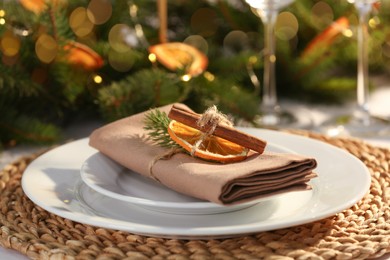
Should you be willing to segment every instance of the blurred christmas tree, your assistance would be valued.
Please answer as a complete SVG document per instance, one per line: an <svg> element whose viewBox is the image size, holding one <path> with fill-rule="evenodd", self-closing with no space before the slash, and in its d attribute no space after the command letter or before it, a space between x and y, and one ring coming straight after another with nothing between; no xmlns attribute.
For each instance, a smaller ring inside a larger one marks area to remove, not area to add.
<svg viewBox="0 0 390 260"><path fill-rule="evenodd" d="M261 76L262 24L251 9L241 0L192 1L188 0L135 0L131 1L85 0L22 0L18 1L4 1L0 8L0 48L1 52L0 89L0 144L10 144L20 142L49 142L58 140L61 127L76 117L91 116L113 120L139 112L149 108L175 102L184 102L199 111L212 104L218 105L219 109L240 118L250 121L257 111L261 92ZM299 0L281 13L277 23L277 55L278 95L321 102L338 101L353 93L355 86L356 41L354 32L357 19L353 5L341 0L323 1ZM383 0L382 7L376 6L370 24L371 68L378 71L389 69L390 53L390 3Z"/></svg>

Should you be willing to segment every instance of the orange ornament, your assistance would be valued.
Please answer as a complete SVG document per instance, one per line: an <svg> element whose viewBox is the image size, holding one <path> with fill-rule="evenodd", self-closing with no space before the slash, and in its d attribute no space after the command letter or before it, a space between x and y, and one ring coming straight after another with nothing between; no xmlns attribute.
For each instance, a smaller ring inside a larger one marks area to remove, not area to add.
<svg viewBox="0 0 390 260"><path fill-rule="evenodd" d="M58 5L58 4L62 4L62 5L66 4L66 0L19 0L20 4L26 9L31 11L37 14L39 14L46 10L48 6L48 4L52 5L54 7Z"/></svg>
<svg viewBox="0 0 390 260"><path fill-rule="evenodd" d="M345 17L341 17L334 22L322 32L318 35L311 41L309 43L303 52L302 56L308 55L311 51L315 50L319 45L320 44L324 46L328 46L334 41L337 36L349 27L349 20Z"/></svg>
<svg viewBox="0 0 390 260"><path fill-rule="evenodd" d="M104 62L101 56L93 50L87 46L83 44L76 42L72 41L65 45L64 49L66 53L63 59L67 62L74 65L81 67L86 70L95 70L100 68L103 66Z"/></svg>
<svg viewBox="0 0 390 260"><path fill-rule="evenodd" d="M20 4L26 9L31 11L37 14L41 13L43 11L47 8L46 1L44 0L19 0Z"/></svg>
<svg viewBox="0 0 390 260"><path fill-rule="evenodd" d="M159 62L167 68L171 70L184 70L188 75L192 76L196 76L204 72L208 64L208 57L196 48L190 45L184 43L176 42L171 42L167 43L157 44L149 47L149 52L154 54Z"/></svg>

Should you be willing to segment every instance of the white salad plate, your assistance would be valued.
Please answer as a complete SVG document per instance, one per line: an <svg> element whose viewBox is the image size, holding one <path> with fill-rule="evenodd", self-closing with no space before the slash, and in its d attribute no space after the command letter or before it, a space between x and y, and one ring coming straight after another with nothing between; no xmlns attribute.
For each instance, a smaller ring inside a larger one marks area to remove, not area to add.
<svg viewBox="0 0 390 260"><path fill-rule="evenodd" d="M212 214L223 213L242 209L266 200L274 198L279 195L276 195L230 206L224 206L181 194L164 186L150 178L146 177L127 169L101 153L97 152L88 158L83 164L81 168L81 178L85 184L95 191L112 198L125 201L152 210L173 214ZM275 152L286 153L294 153L293 151L277 145L271 144L267 144L267 150Z"/></svg>
<svg viewBox="0 0 390 260"><path fill-rule="evenodd" d="M350 207L360 200L367 192L370 186L370 175L368 170L362 162L347 152L323 142L295 135L268 130L249 128L240 128L245 132L262 138L273 144L298 153L316 158L318 165L316 172L319 176L311 181L314 190L309 191L286 193L265 201L261 201L251 206L238 210L214 214L171 214L148 209L139 205L105 195L92 189L81 180L80 170L85 161L98 151L88 146L88 138L72 142L56 148L40 156L31 163L24 172L22 179L22 187L27 196L35 203L48 211L58 215L82 223L107 228L126 231L137 234L162 237L185 238L220 238L290 227L311 222L331 216Z"/></svg>

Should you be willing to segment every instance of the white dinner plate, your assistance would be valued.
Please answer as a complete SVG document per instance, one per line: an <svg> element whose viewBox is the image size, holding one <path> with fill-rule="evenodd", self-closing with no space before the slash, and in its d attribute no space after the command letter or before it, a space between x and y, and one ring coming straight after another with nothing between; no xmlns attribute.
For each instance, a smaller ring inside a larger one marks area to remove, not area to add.
<svg viewBox="0 0 390 260"><path fill-rule="evenodd" d="M228 212L243 209L263 201L274 198L279 195L271 196L235 205L225 206L184 195L172 190L150 178L145 177L130 170L122 166L101 153L97 152L88 158L83 164L81 168L81 178L87 186L102 194L115 199L122 200L152 210L174 214L215 214ZM286 153L294 153L291 150L274 144L267 144L267 151Z"/></svg>
<svg viewBox="0 0 390 260"><path fill-rule="evenodd" d="M317 171L318 177L311 181L314 190L301 192L287 193L270 200L265 201L244 209L220 214L200 215L191 215L169 214L149 210L127 202L108 197L91 189L82 182L80 176L80 168L84 161L97 151L88 146L88 139L83 139L66 144L52 150L35 159L26 169L22 178L22 187L27 196L35 203L45 209L62 217L86 224L144 235L165 237L186 238L207 238L226 237L284 228L311 222L333 215L352 206L364 196L370 187L370 175L368 170L360 160L343 150L322 142L299 136L267 130L248 128L240 128L244 131L301 154L315 157L318 163Z"/></svg>

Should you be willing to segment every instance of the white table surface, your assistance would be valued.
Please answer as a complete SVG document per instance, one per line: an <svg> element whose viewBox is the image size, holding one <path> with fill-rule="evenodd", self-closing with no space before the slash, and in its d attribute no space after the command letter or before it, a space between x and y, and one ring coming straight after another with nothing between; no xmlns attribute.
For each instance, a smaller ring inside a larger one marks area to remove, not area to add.
<svg viewBox="0 0 390 260"><path fill-rule="evenodd" d="M309 107L299 104L291 102L282 102L282 106L289 108L292 111L296 111L303 113L311 118L315 124L319 124L330 116L343 112L344 113L353 107L345 104L341 110L339 106L329 106L321 105L317 106L311 105ZM390 81L385 81L375 92L371 94L370 103L371 111L376 114L390 119ZM3 151L0 155L0 168L24 155L30 154L42 148L38 147L29 147L24 146L20 147L16 147ZM102 123L92 122L82 122L66 129L66 136L70 139L77 139L88 136L92 130L100 126ZM26 256L14 250L0 247L0 259L15 260L23 260L28 259ZM382 146L390 148L390 137L373 137L371 138L365 138L366 141L375 145ZM390 260L390 253L378 259L382 260Z"/></svg>

